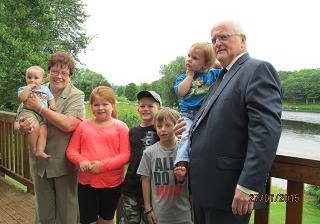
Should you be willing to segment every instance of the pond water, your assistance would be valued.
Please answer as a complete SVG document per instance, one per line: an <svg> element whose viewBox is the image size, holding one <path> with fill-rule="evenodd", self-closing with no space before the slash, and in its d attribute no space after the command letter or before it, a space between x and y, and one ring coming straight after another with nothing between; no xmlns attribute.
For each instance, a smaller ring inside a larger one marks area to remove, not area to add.
<svg viewBox="0 0 320 224"><path fill-rule="evenodd" d="M320 160L320 113L292 112L284 111L282 117L283 121L282 125L283 129L279 143L277 154L282 155L289 155L303 158L307 158L316 160ZM286 180L276 178L272 178L272 184L281 187L286 188Z"/></svg>

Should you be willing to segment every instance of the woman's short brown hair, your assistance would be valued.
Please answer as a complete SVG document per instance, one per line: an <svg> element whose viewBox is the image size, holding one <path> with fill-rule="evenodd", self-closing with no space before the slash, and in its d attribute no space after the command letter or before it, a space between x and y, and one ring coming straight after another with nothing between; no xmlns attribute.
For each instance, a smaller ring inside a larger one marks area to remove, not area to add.
<svg viewBox="0 0 320 224"><path fill-rule="evenodd" d="M56 52L51 55L48 61L48 71L50 71L50 69L56 65L60 65L64 67L66 66L69 70L69 75L70 77L73 73L75 68L75 62L73 58L69 53L65 52Z"/></svg>

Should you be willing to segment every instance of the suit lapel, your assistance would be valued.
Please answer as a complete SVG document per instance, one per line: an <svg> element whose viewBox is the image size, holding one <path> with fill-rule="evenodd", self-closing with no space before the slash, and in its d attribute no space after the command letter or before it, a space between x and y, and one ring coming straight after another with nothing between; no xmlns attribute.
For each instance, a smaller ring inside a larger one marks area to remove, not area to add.
<svg viewBox="0 0 320 224"><path fill-rule="evenodd" d="M232 78L238 71L241 67L242 65L249 57L248 53L246 53L238 59L235 63L225 75L220 84L214 93L212 95L212 92L208 93L209 95L206 100L202 106L203 108L203 106L207 107L207 109L199 118L195 120L196 122L194 123L195 127L193 127L193 132L197 128L203 119L210 110L210 109L219 96L223 90L223 89L227 87L227 85Z"/></svg>

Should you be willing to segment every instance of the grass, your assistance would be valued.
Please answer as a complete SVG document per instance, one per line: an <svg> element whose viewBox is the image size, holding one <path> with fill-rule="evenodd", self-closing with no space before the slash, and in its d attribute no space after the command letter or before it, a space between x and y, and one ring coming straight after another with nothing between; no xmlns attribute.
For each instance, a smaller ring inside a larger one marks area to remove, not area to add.
<svg viewBox="0 0 320 224"><path fill-rule="evenodd" d="M320 104L296 104L285 102L283 104L283 109L288 111L292 111L307 112L315 112L320 113Z"/></svg>
<svg viewBox="0 0 320 224"><path fill-rule="evenodd" d="M25 192L27 192L27 186L24 185L12 178L7 175L5 175L4 179L8 182L15 186L17 188Z"/></svg>
<svg viewBox="0 0 320 224"><path fill-rule="evenodd" d="M304 193L303 210L303 224L311 224L320 223L320 210L315 204L314 200L315 200L313 196L311 196L306 192ZM270 203L270 208L269 223L274 224L272 223L279 224L284 224L285 222L286 203L284 202L272 202L274 203ZM272 195L273 194L286 194L286 190L284 189L278 188L273 186L271 190ZM253 224L254 216L252 215L250 220L250 224Z"/></svg>

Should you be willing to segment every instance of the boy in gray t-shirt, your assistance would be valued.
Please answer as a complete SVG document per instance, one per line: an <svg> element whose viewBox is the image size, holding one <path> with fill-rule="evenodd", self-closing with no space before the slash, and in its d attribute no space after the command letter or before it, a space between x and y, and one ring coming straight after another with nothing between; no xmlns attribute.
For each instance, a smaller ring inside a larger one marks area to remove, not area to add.
<svg viewBox="0 0 320 224"><path fill-rule="evenodd" d="M192 224L188 187L187 186L187 181L181 184L177 182L173 173L175 159L177 151L177 141L173 129L179 116L180 116L178 112L169 108L162 108L156 115L154 119L157 133L160 139L160 141L149 147L144 151L137 173L142 175L142 187L145 212L147 216L148 222L150 224L158 223L156 224Z"/></svg>

